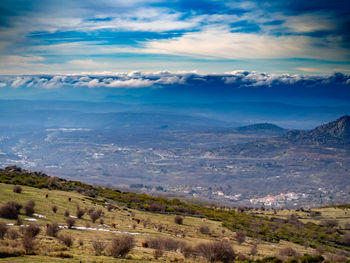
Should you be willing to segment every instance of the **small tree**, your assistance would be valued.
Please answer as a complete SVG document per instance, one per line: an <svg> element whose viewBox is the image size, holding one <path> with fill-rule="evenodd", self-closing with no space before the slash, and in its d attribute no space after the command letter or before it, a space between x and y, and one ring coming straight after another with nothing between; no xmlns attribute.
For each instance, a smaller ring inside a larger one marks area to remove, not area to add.
<svg viewBox="0 0 350 263"><path fill-rule="evenodd" d="M135 244L134 237L131 235L127 234L124 234L116 236L113 238L112 242L109 248L109 251L110 255L116 258L121 257L123 258L124 257L129 253L134 246Z"/></svg>
<svg viewBox="0 0 350 263"><path fill-rule="evenodd" d="M206 243L201 243L196 246L195 251L196 254L206 259L210 262L220 261L224 263L228 263L233 262L236 256L236 255L231 245L226 241L214 241Z"/></svg>
<svg viewBox="0 0 350 263"><path fill-rule="evenodd" d="M93 211L95 212L90 213L90 217L93 223L97 222L96 221L100 216L100 215L97 211Z"/></svg>
<svg viewBox="0 0 350 263"><path fill-rule="evenodd" d="M13 192L16 193L21 193L22 191L22 187L17 185L15 185L13 189Z"/></svg>

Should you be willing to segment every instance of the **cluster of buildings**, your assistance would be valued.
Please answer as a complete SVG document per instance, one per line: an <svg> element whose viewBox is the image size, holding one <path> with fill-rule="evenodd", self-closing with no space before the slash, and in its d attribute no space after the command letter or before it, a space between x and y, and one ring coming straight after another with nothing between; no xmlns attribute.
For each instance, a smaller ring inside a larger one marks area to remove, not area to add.
<svg viewBox="0 0 350 263"><path fill-rule="evenodd" d="M278 207L285 204L286 202L295 201L307 197L307 194L303 193L298 193L291 192L287 193L281 193L278 195L268 195L262 198L250 199L250 203L254 205L258 205L271 206Z"/></svg>

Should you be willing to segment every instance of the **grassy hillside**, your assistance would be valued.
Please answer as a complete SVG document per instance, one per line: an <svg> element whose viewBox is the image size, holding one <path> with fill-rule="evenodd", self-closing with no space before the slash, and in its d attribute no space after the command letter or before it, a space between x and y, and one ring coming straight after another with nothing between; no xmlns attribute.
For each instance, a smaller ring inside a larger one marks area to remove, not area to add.
<svg viewBox="0 0 350 263"><path fill-rule="evenodd" d="M114 190L91 186L77 182L68 181L22 170L9 172L2 170L0 176L0 205L4 206L8 201L16 201L24 206L30 199L35 202L34 210L37 215L26 216L23 208L19 216L25 225L36 224L41 228L40 234L35 238L36 246L30 254L23 252L22 243L23 233L12 241L6 234L4 240L0 240L0 255L4 255L4 251L18 251L19 257L7 257L0 260L4 262L115 262L115 258L109 255L108 248L99 256L95 255L93 244L102 240L106 245L110 244L114 237L120 235L117 231L134 234L135 246L122 261L134 262L167 261L205 262L204 257L185 258L182 247L186 245L194 247L204 242L215 241L228 242L234 249L238 259L263 260L270 262L265 258L277 256L285 261L290 257L282 252L286 248L290 248L299 255L307 253L313 255L320 254L331 260L345 260L348 255L348 244L344 243L350 222L347 208L328 207L311 211L280 211L276 214L272 211L250 211L240 212L234 209L222 209L183 203L178 200L173 200L129 193L124 193ZM75 226L83 229L61 229L58 235L72 235L74 245L67 247L55 237L48 236L45 232L48 224L57 223L62 227L67 225L65 213L67 210L71 216L76 216L77 208L86 212L81 219L75 219ZM142 247L142 242L149 241L150 238L167 238L181 243L177 249L169 250L169 247L162 248L163 255L155 259L155 249ZM102 215L93 223L88 213L93 207L95 211L102 210ZM183 224L175 224L176 213L183 216ZM22 185L22 193L14 193L14 184ZM17 220L1 218L0 221L10 224L15 224ZM20 232L23 227L14 225L8 228ZM58 207L55 214L52 209L53 206ZM246 234L245 241L239 239ZM255 247L257 251L251 250Z"/></svg>

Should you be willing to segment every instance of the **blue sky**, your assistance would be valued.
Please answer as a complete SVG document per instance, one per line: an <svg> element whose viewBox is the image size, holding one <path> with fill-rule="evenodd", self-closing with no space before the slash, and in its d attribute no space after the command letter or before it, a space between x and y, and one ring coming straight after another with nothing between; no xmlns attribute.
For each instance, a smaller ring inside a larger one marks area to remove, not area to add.
<svg viewBox="0 0 350 263"><path fill-rule="evenodd" d="M152 0L148 1L138 0L86 0L82 1L66 0L1 0L0 5L0 74L80 73L141 71L145 72L164 71L180 72L185 71L197 71L203 73L220 73L243 70L284 74L331 74L338 71L348 75L350 71L350 1L307 1L295 0L263 1L176 0L172 1Z"/></svg>

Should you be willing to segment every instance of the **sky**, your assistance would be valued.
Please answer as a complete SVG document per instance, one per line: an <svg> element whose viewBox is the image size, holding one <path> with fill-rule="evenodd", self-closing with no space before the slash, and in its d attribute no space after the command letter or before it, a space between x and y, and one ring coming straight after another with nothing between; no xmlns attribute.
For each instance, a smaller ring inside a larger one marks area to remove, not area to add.
<svg viewBox="0 0 350 263"><path fill-rule="evenodd" d="M189 72L220 74L240 70L252 72L266 72L272 74L331 75L335 72L350 74L350 2L346 0L284 0L268 1L176 0L172 1L154 0L44 0L1 0L0 5L0 75L41 74L91 74L140 71L147 72L167 71L176 73Z"/></svg>

